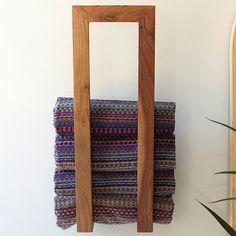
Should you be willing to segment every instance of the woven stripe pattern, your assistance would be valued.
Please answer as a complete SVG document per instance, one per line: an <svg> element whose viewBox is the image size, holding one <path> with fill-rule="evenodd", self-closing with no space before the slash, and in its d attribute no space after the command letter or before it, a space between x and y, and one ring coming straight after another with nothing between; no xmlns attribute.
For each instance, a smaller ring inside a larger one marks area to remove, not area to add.
<svg viewBox="0 0 236 236"><path fill-rule="evenodd" d="M91 100L91 147L92 169L93 203L93 218L94 222L109 224L119 224L136 222L137 212L137 135L138 105L137 101L104 100ZM55 158L56 168L54 177L56 198L55 196L55 212L57 219L57 225L63 229L67 229L76 223L75 188L75 167L74 144L74 125L73 102L72 98L59 97L54 108L54 126L56 131L55 150ZM175 124L175 103L171 102L155 102L155 126L154 138L155 136L154 159L154 188L153 219L155 223L167 224L171 222L174 207L174 203L172 197L175 191L175 185L174 170L176 165L175 154L175 138L174 134Z"/></svg>

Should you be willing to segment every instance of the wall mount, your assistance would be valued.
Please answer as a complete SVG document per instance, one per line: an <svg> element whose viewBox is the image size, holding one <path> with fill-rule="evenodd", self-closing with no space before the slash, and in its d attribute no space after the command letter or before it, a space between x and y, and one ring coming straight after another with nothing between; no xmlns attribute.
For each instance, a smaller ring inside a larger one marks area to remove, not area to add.
<svg viewBox="0 0 236 236"><path fill-rule="evenodd" d="M135 22L139 23L139 55L138 88L138 179L137 202L137 232L153 232L153 175L154 165L154 85L155 63L155 6L73 6L73 50L74 72L74 128L75 141L76 203L77 232L93 232L93 226L92 192L91 159L91 143L90 120L90 91L89 58L89 22Z"/></svg>

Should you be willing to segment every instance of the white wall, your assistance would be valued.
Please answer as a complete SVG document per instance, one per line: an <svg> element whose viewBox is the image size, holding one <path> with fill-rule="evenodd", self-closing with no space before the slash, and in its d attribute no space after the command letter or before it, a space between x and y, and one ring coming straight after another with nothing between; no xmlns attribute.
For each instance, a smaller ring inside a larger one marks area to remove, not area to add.
<svg viewBox="0 0 236 236"><path fill-rule="evenodd" d="M230 0L135 0L118 1L112 0L83 0L79 1L59 0L10 0L12 1L0 0L0 99L1 103L0 130L0 187L0 234L6 236L60 236L77 235L75 227L65 231L55 227L53 182L54 162L53 156L54 130L52 123L52 110L57 96L72 96L72 47L71 8L72 4L157 4L157 23L156 99L165 101L174 100L177 104L176 120L177 154L177 190L175 196L176 204L173 223L168 226L156 225L153 235L178 236L206 236L211 235L220 236L227 235L203 208L195 201L196 197L205 203L226 196L227 188L227 178L220 176L213 176L213 172L227 169L228 157L228 130L207 121L204 115L228 123L229 101L228 96L229 66L228 53L231 24L236 13L236 0ZM133 99L137 96L135 76L127 84L116 82L119 86L115 91L111 84L105 88L98 85L109 79L109 75L96 73L100 76L92 81L97 97L111 97L114 91L116 97ZM96 224L92 235L98 236L111 235L136 235L136 225L110 226ZM127 47L132 47L131 43L136 31L133 27L127 27ZM226 205L223 203L213 206L216 211L226 218ZM123 45L119 38L116 38L112 45ZM120 57L120 67L128 69ZM136 74L133 64L131 76ZM125 61L130 64L132 56ZM98 72L98 62L94 67ZM135 54L135 47L131 52Z"/></svg>

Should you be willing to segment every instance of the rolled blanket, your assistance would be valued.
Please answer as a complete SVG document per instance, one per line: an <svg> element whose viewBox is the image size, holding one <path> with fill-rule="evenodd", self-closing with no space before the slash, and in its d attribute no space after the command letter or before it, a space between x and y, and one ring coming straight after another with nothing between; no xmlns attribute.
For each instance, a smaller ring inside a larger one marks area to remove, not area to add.
<svg viewBox="0 0 236 236"><path fill-rule="evenodd" d="M136 221L137 213L137 135L138 103L134 101L106 100L91 100L91 147L92 169L93 203L93 218L94 222L109 224L116 224L131 223ZM63 229L68 228L76 223L75 192L75 168L74 145L74 127L73 98L57 98L57 100L54 110L54 126L56 130L55 153L56 170L54 178L55 184L55 213L57 217L57 225ZM175 191L175 181L174 177L175 161L175 138L174 134L175 124L175 103L171 102L155 102L154 129L155 144L154 153L154 200L153 219L155 223L161 223L166 224L171 222L174 206L172 196Z"/></svg>

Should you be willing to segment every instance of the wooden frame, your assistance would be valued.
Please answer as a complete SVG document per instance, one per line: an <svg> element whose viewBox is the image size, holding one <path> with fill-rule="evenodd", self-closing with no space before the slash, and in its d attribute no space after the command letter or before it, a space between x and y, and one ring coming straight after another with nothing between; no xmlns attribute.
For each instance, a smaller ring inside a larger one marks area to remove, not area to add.
<svg viewBox="0 0 236 236"><path fill-rule="evenodd" d="M236 18L235 18L232 30L231 38L230 53L230 88L230 99L230 110L231 114L230 116L231 122L231 126L236 127ZM234 171L236 171L236 133L231 131L230 134L230 169ZM230 222L233 228L236 229L236 201L230 201ZM231 197L236 197L236 175L230 175L230 193Z"/></svg>
<svg viewBox="0 0 236 236"><path fill-rule="evenodd" d="M91 149L90 144L91 140L90 127L90 88L89 65L89 22L139 22L139 67L138 90L138 180L137 203L137 228L138 232L153 232L153 199L154 145L154 85L155 51L155 6L73 6L73 46L74 68L74 115L75 119L74 123L75 141L76 175L76 200L77 230L80 232L90 232L93 230L92 209L92 190L91 167Z"/></svg>

